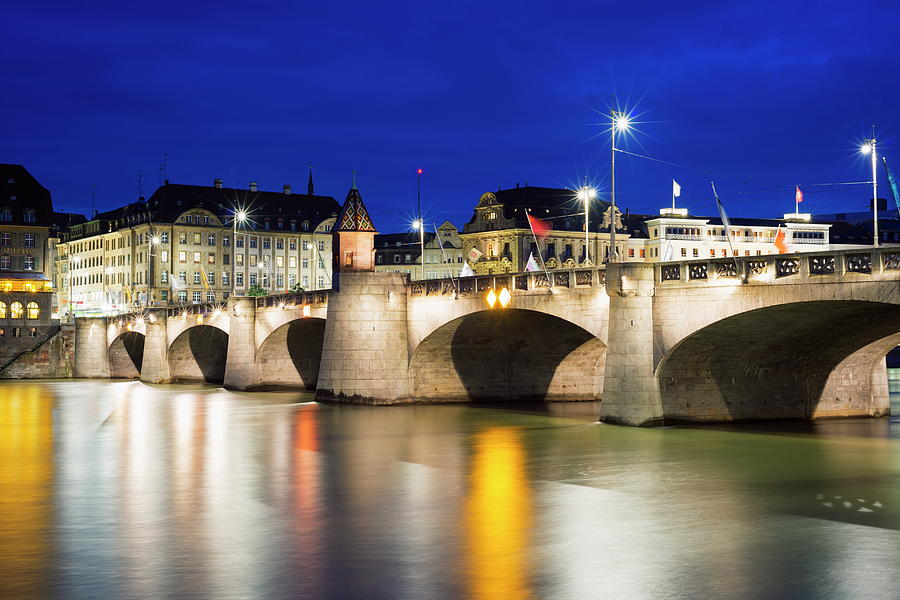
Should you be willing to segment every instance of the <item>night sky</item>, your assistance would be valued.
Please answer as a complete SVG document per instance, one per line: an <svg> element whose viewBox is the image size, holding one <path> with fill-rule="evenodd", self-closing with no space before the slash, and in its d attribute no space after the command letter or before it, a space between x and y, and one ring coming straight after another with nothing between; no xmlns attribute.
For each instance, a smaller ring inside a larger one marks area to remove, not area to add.
<svg viewBox="0 0 900 600"><path fill-rule="evenodd" d="M715 214L708 182L713 178L732 216L778 216L793 209L793 184L804 186L804 210L815 213L865 209L871 187L814 185L870 179L867 163L856 148L877 123L879 142L892 167L900 174L900 2L647 3L483 2L170 3L6 3L3 20L0 162L24 164L52 193L56 210L90 212L92 183L96 185L96 209L106 210L136 199L140 172L147 197L159 183L163 153L168 153L167 177L175 183L210 184L215 176L236 188L257 180L261 189L306 188L307 164L313 164L317 191L344 200L354 168L362 194L380 232L403 230L416 210L416 167L425 169L424 203L427 222L465 224L481 193L520 184L572 188L586 176L608 197L610 148L605 122L611 96L638 115L640 133L622 143L623 148L691 168L679 168L624 155L617 157L617 198L630 211L652 213L669 203L673 176L683 185L683 204L696 214Z"/></svg>

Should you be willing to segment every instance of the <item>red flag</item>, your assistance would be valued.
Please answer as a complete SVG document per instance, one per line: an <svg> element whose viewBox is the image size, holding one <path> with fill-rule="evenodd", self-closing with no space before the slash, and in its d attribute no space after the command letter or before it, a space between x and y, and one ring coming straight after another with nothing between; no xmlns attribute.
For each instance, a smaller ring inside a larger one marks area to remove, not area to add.
<svg viewBox="0 0 900 600"><path fill-rule="evenodd" d="M796 186L795 199L798 204L802 202L803 202L803 192L800 190L799 186Z"/></svg>
<svg viewBox="0 0 900 600"><path fill-rule="evenodd" d="M776 234L774 242L779 254L784 254L788 252L788 248L785 242L785 235L783 231L779 228Z"/></svg>
<svg viewBox="0 0 900 600"><path fill-rule="evenodd" d="M550 226L547 222L534 217L529 213L527 213L528 220L533 233L536 237L541 238L545 237L550 230Z"/></svg>

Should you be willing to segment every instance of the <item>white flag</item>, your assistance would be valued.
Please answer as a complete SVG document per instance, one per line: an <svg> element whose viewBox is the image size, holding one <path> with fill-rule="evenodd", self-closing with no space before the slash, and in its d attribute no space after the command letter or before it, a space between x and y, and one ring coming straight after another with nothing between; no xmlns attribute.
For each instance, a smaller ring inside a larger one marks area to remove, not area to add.
<svg viewBox="0 0 900 600"><path fill-rule="evenodd" d="M538 271L539 269L532 252L531 254L530 252L528 260L525 267L525 271L528 272Z"/></svg>
<svg viewBox="0 0 900 600"><path fill-rule="evenodd" d="M673 187L673 197L680 197L681 193L681 188L680 184L678 184L676 180L672 179Z"/></svg>
<svg viewBox="0 0 900 600"><path fill-rule="evenodd" d="M475 276L475 272L469 264L470 263L466 262L460 272L460 277L468 277Z"/></svg>
<svg viewBox="0 0 900 600"><path fill-rule="evenodd" d="M478 248L473 246L468 253L468 257L470 262L476 262L484 255Z"/></svg>
<svg viewBox="0 0 900 600"><path fill-rule="evenodd" d="M673 254L673 247L671 242L668 242L667 246L664 252L663 261L668 261L672 260Z"/></svg>

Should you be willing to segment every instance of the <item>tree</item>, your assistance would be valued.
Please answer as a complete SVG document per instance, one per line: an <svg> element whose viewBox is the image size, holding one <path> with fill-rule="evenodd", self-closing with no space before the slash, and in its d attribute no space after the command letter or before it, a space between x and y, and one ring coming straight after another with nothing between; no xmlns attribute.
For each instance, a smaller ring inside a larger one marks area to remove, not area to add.
<svg viewBox="0 0 900 600"><path fill-rule="evenodd" d="M255 284L249 287L248 296L264 296L268 295L268 291L257 284Z"/></svg>
<svg viewBox="0 0 900 600"><path fill-rule="evenodd" d="M298 283L291 287L289 291L292 293L301 293L305 291L304 287L302 287L302 285Z"/></svg>

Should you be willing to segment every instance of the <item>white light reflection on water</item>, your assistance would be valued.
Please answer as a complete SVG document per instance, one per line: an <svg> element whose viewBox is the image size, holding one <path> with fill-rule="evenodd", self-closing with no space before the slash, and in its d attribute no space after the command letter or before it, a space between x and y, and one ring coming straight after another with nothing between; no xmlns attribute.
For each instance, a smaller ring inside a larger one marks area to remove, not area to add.
<svg viewBox="0 0 900 600"><path fill-rule="evenodd" d="M820 423L812 427L791 425L652 430L593 425L566 407L567 418L519 411L452 406L384 407L316 406L306 394L234 394L206 387L80 381L0 383L0 597L411 598L685 598L895 598L900 560L900 441L888 420Z"/></svg>

